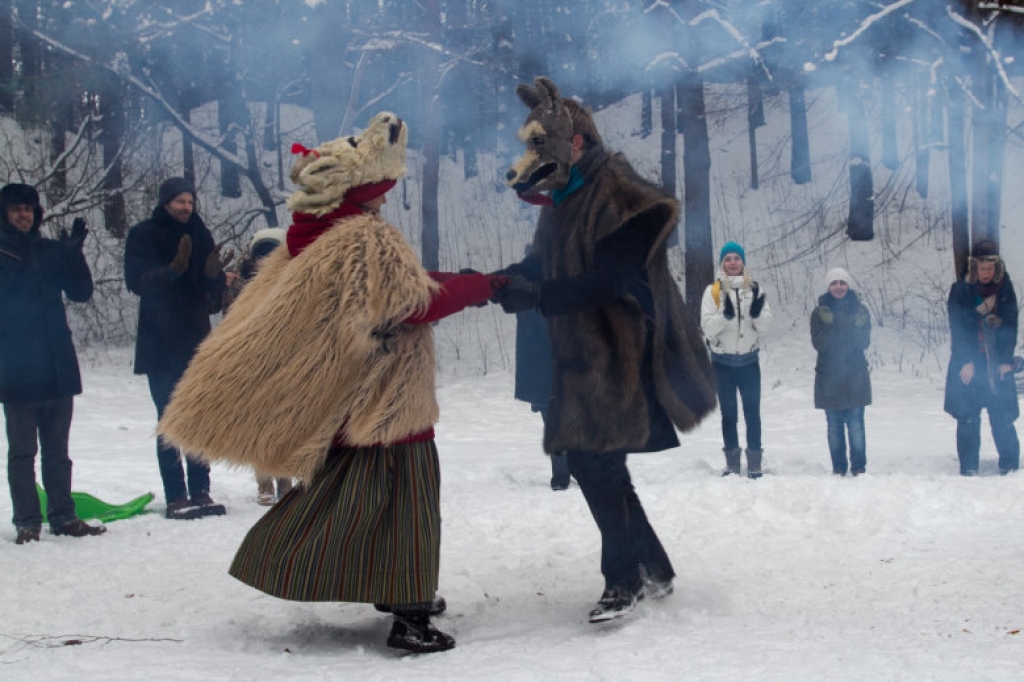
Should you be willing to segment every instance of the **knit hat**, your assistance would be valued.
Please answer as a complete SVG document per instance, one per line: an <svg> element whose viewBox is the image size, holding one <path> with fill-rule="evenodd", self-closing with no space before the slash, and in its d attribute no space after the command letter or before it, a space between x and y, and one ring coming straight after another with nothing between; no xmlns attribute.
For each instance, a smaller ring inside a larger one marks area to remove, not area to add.
<svg viewBox="0 0 1024 682"><path fill-rule="evenodd" d="M249 247L249 254L252 259L258 259L268 254L285 241L286 235L286 230L279 228L266 228L260 230L255 233Z"/></svg>
<svg viewBox="0 0 1024 682"><path fill-rule="evenodd" d="M182 177L173 177L166 180L159 186L158 193L158 207L162 207L171 202L174 198L183 193L190 193L195 201L196 193L194 185L189 181Z"/></svg>
<svg viewBox="0 0 1024 682"><path fill-rule="evenodd" d="M25 205L32 206L35 216L33 229L38 228L42 221L43 213L38 192L35 188L28 184L12 183L0 188L0 219L6 221L6 210L8 206L19 205Z"/></svg>
<svg viewBox="0 0 1024 682"><path fill-rule="evenodd" d="M833 281L840 281L844 282L848 285L852 282L849 273L844 269L840 267L835 267L828 271L825 278L825 285L827 289Z"/></svg>
<svg viewBox="0 0 1024 682"><path fill-rule="evenodd" d="M720 263L724 260L725 256L731 253L736 253L740 258L745 265L745 251L741 245L734 241L729 241L721 247L719 259Z"/></svg>
<svg viewBox="0 0 1024 682"><path fill-rule="evenodd" d="M298 143L293 145L292 153L301 155L291 168L290 179L299 189L288 199L288 207L294 212L323 216L335 210L343 203L362 203L382 194L392 188L406 173L405 159L408 131L402 119L390 112L382 112L373 117L360 135L339 138L309 150Z"/></svg>

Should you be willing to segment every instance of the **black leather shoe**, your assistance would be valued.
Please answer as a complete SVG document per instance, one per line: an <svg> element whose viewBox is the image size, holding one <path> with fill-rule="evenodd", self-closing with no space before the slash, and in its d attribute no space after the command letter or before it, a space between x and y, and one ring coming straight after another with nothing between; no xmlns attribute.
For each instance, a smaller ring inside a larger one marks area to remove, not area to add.
<svg viewBox="0 0 1024 682"><path fill-rule="evenodd" d="M81 537L92 536L97 536L103 534L107 531L106 527L101 525L97 526L91 526L85 522L79 519L75 520L57 528L52 529L52 534L59 536Z"/></svg>

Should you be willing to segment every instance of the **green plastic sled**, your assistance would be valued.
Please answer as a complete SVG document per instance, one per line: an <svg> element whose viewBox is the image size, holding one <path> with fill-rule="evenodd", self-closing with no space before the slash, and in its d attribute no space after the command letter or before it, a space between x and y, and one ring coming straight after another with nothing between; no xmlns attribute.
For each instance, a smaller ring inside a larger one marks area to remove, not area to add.
<svg viewBox="0 0 1024 682"><path fill-rule="evenodd" d="M122 505L111 505L87 493L77 492L72 492L71 496L75 504L76 515L83 520L91 520L96 519L102 522L108 522L125 519L141 513L144 509L154 498L153 493L146 493ZM36 485L41 507L44 523L47 519L47 496L44 490L37 481Z"/></svg>

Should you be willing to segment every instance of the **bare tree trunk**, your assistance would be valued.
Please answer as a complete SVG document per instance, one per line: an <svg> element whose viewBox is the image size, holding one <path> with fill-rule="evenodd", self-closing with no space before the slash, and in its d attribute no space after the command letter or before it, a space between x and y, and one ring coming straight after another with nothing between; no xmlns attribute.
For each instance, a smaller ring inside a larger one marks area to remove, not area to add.
<svg viewBox="0 0 1024 682"><path fill-rule="evenodd" d="M676 93L681 114L679 122L684 138L683 166L684 172L684 208L685 296L688 310L695 319L699 314L699 308L704 289L714 278L710 201L710 176L711 162L703 85L703 81L696 77L688 77L678 87Z"/></svg>
<svg viewBox="0 0 1024 682"><path fill-rule="evenodd" d="M899 155L897 146L895 92L894 78L890 71L885 71L881 76L881 106L882 128L882 162L889 170L895 170L899 164Z"/></svg>
<svg viewBox="0 0 1024 682"><path fill-rule="evenodd" d="M927 198L929 189L929 168L930 160L929 119L928 110L929 98L928 94L929 88L927 82L922 85L918 82L915 95L916 104L913 109L912 115L913 129L913 140L915 155L915 184L918 195L922 198Z"/></svg>
<svg viewBox="0 0 1024 682"><path fill-rule="evenodd" d="M791 127L791 178L795 184L805 184L812 180L809 145L809 138L806 109L805 90L802 85L793 85L788 91Z"/></svg>
<svg viewBox="0 0 1024 682"><path fill-rule="evenodd" d="M846 233L853 241L868 241L874 238L873 224L874 212L873 181L870 159L870 144L865 111L855 84L840 90L840 100L847 117L850 143L850 151L848 168L850 189L849 210Z"/></svg>
<svg viewBox="0 0 1024 682"><path fill-rule="evenodd" d="M0 87L0 111L9 113L13 111L13 94L10 86L13 82L14 70L14 42L12 17L13 13L12 0L0 0L0 83L5 87Z"/></svg>
<svg viewBox="0 0 1024 682"><path fill-rule="evenodd" d="M438 57L434 51L426 50L420 79L422 93L420 99L425 105L423 140L423 177L421 191L421 260L426 270L439 271L439 220L438 201L442 123L435 78L439 70ZM424 13L430 17L439 17L438 0L428 0L424 4ZM440 41L441 26L432 22L427 30L432 40Z"/></svg>
<svg viewBox="0 0 1024 682"><path fill-rule="evenodd" d="M999 244L1000 207L1006 136L1006 93L1002 82L993 69L987 68L973 78L979 84L974 90L976 98L981 102L981 107L974 107L972 111L972 200L971 204L973 236L974 241L987 239Z"/></svg>
<svg viewBox="0 0 1024 682"><path fill-rule="evenodd" d="M104 196L103 201L103 212L106 229L117 238L122 239L127 235L128 221L123 193L123 173L122 158L120 154L124 141L126 116L126 92L116 79L105 77L105 89L99 96L99 111L101 115L101 122L99 135L104 167L109 169L103 181Z"/></svg>
<svg viewBox="0 0 1024 682"><path fill-rule="evenodd" d="M240 130L248 125L248 115L241 92L235 87L224 88L217 102L218 125L223 141L220 146L229 153L234 155L238 152L237 137ZM223 197L237 198L242 195L239 170L236 165L220 160L220 192Z"/></svg>
<svg viewBox="0 0 1024 682"><path fill-rule="evenodd" d="M43 49L31 32L39 26L36 12L38 3L36 0L15 0L15 7L18 13L19 21L26 29L18 31L18 44L22 70L22 114L19 118L24 122L33 123L44 118L44 114L38 110L39 104L37 100L38 84L42 76Z"/></svg>
<svg viewBox="0 0 1024 682"><path fill-rule="evenodd" d="M756 131L757 127L765 125L763 102L761 91L755 78L751 76L747 78L747 110L748 140L750 167L750 178L751 188L756 190L759 186L758 165L758 157L756 143Z"/></svg>
<svg viewBox="0 0 1024 682"><path fill-rule="evenodd" d="M965 136L966 132L964 109L964 96L960 89L960 85L951 77L946 84L948 123L948 154L950 193L950 218L955 272L957 280L963 278L966 274L970 250L970 215L967 188L967 170Z"/></svg>

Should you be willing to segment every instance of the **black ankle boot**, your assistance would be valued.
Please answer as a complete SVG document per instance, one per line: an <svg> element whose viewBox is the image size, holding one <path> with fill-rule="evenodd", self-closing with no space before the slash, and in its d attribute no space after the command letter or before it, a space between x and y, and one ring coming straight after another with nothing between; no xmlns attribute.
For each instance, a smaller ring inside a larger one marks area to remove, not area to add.
<svg viewBox="0 0 1024 682"><path fill-rule="evenodd" d="M430 621L430 616L425 613L407 613L396 611L392 628L387 640L387 645L393 648L406 650L416 653L427 653L451 650L456 645L453 637L438 630Z"/></svg>

